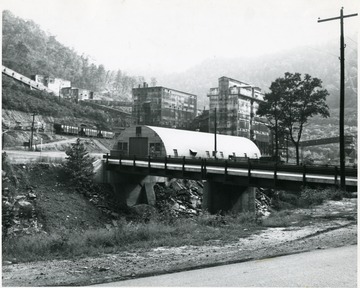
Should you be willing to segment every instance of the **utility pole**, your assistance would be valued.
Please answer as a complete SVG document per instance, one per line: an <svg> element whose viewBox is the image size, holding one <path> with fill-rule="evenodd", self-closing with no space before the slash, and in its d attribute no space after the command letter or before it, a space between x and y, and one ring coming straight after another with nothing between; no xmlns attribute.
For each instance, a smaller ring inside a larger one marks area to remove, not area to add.
<svg viewBox="0 0 360 288"><path fill-rule="evenodd" d="M214 122L214 155L213 155L216 159L217 147L217 117L216 112L217 108L215 106L214 113L214 119L215 117Z"/></svg>
<svg viewBox="0 0 360 288"><path fill-rule="evenodd" d="M255 95L254 92L254 87L251 87L252 93L252 99L250 101L250 121L249 125L250 135L250 140L254 142L255 139L254 138L253 119L254 121L254 109L253 107Z"/></svg>
<svg viewBox="0 0 360 288"><path fill-rule="evenodd" d="M342 190L346 190L345 179L345 147L344 126L344 117L345 95L345 59L344 52L345 48L344 39L344 26L343 22L344 18L353 17L358 15L357 13L355 14L343 15L343 6L340 11L340 16L331 18L323 19L318 18L318 22L322 22L336 20L340 20L340 122L339 120L340 131L340 186Z"/></svg>
<svg viewBox="0 0 360 288"><path fill-rule="evenodd" d="M37 115L37 113L33 113L32 117L33 115L33 117L31 129L31 133L30 146L29 148L32 152L33 146L33 139L34 123L35 115Z"/></svg>

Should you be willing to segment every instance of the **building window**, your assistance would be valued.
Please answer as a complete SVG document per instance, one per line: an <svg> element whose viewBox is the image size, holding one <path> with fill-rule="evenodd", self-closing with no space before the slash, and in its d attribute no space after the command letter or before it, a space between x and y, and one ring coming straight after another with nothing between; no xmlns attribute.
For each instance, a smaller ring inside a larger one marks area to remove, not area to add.
<svg viewBox="0 0 360 288"><path fill-rule="evenodd" d="M123 151L127 151L128 147L128 143L126 142L118 142L118 150Z"/></svg>
<svg viewBox="0 0 360 288"><path fill-rule="evenodd" d="M142 127L141 126L137 126L136 129L136 136L141 136L142 131ZM141 118L140 121L142 120Z"/></svg>
<svg viewBox="0 0 360 288"><path fill-rule="evenodd" d="M150 150L152 154L157 154L155 155L159 154L159 153L161 149L161 144L159 143L150 143Z"/></svg>

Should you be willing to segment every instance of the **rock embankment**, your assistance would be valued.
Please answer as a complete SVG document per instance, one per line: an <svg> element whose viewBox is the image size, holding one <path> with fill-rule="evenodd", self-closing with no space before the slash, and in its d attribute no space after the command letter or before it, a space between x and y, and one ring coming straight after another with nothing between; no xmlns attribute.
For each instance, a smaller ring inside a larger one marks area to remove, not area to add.
<svg viewBox="0 0 360 288"><path fill-rule="evenodd" d="M203 184L201 181L182 179L173 179L166 183L157 183L154 188L157 201L157 207L160 211L170 210L173 215L176 216L182 215L189 216L199 215L202 211L203 191ZM271 198L267 195L265 190L257 187L256 192L256 198L255 202L256 206L256 213L258 217L265 217L269 216L271 208Z"/></svg>

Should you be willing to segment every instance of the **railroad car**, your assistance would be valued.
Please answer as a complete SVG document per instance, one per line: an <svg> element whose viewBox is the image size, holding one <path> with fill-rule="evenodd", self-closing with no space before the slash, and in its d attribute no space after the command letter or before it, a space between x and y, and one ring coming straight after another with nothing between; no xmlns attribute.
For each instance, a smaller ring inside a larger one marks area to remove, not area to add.
<svg viewBox="0 0 360 288"><path fill-rule="evenodd" d="M204 158L231 159L249 159L247 158L257 159L261 157L260 151L254 142L244 137L225 135L216 135L217 149L217 153L214 152L215 142L215 134L200 132L141 125L143 126L135 126L126 128L118 137L116 143L110 153L111 156L119 156L124 155L128 156L149 157L163 157L167 156L174 157Z"/></svg>
<svg viewBox="0 0 360 288"><path fill-rule="evenodd" d="M101 138L106 138L110 139L114 138L114 134L115 136L114 132L100 130L98 134L98 137Z"/></svg>
<svg viewBox="0 0 360 288"><path fill-rule="evenodd" d="M89 128L83 127L86 126L82 124L78 127L79 126L74 126L57 123L54 123L54 130L56 134L77 135L78 135L82 137L95 137L112 139L114 137L114 133L113 132L100 130Z"/></svg>

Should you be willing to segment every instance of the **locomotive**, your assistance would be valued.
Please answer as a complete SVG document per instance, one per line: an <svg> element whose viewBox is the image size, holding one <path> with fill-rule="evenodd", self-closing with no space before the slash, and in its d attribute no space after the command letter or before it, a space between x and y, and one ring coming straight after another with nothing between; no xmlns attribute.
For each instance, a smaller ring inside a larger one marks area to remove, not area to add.
<svg viewBox="0 0 360 288"><path fill-rule="evenodd" d="M56 134L77 135L83 137L94 137L111 139L114 138L115 133L108 131L100 130L89 128L84 127L84 125L76 126L72 126L58 123L54 123L53 127Z"/></svg>

